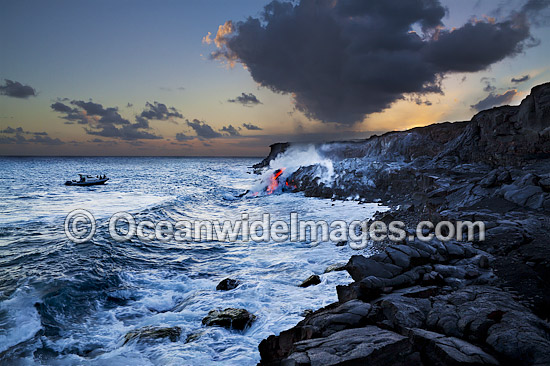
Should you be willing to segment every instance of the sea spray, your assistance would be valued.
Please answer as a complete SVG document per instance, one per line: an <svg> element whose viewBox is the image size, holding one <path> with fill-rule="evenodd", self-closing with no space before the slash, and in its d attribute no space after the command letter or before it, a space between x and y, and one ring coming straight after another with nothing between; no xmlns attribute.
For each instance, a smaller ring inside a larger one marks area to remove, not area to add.
<svg viewBox="0 0 550 366"><path fill-rule="evenodd" d="M19 343L32 338L41 328L40 317L34 305L40 299L35 290L27 286L22 286L15 291L10 298L0 303L0 353Z"/></svg>

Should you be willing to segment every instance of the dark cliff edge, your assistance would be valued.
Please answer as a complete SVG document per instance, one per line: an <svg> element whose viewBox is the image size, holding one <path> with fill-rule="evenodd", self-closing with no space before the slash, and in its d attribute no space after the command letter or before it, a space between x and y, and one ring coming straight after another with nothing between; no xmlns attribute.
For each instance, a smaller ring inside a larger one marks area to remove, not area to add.
<svg viewBox="0 0 550 366"><path fill-rule="evenodd" d="M447 156L456 156L463 162L483 162L495 165L520 164L527 160L550 157L550 82L532 88L531 93L517 106L502 106L479 112L470 121L437 123L404 131L391 131L379 136L375 135L365 140L327 142L322 145L334 145L337 158L376 156L385 160L390 160L399 157L409 160L424 156L443 158ZM253 167L258 168L265 167L278 156L288 150L292 143L276 143L269 146L271 150L268 156Z"/></svg>
<svg viewBox="0 0 550 366"><path fill-rule="evenodd" d="M316 149L333 162L331 180L321 179L324 167L314 165L301 167L286 178L293 191L300 191L309 196L365 202L380 201L392 208L389 212L378 214L374 218L386 223L397 220L405 222L411 234L419 221L484 221L486 239L440 241L435 238L427 242L407 237L399 242L385 242L377 245L374 256L354 255L343 269L351 275L352 283L336 288L339 301L309 314L294 327L263 340L259 346L262 365L550 365L550 188L550 82L535 87L519 106L503 106L480 112L467 122L443 123L371 137L367 140L318 144ZM292 153L293 144L274 144L270 155L257 167L266 167L279 156Z"/></svg>
<svg viewBox="0 0 550 366"><path fill-rule="evenodd" d="M270 151L269 155L260 162L254 165L253 164L253 168L258 169L263 168L269 165L269 163L273 160L280 154L286 151L287 149L290 145L290 143L275 143L271 145L270 146Z"/></svg>

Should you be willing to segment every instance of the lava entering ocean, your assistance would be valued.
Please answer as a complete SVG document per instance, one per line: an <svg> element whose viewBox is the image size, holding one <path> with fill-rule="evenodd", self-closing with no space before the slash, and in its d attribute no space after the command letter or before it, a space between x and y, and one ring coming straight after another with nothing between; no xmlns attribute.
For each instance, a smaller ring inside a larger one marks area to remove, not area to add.
<svg viewBox="0 0 550 366"><path fill-rule="evenodd" d="M266 194L271 194L276 190L279 185L279 178L283 173L285 169L286 168L279 168L281 169L277 169L269 179L269 183L266 189Z"/></svg>

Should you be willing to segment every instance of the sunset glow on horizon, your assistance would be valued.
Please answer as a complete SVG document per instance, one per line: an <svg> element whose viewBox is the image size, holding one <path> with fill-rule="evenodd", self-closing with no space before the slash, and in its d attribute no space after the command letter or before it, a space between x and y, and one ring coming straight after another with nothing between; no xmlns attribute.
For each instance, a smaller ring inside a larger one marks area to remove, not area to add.
<svg viewBox="0 0 550 366"><path fill-rule="evenodd" d="M504 5L489 1L430 1L414 16L406 7L391 9L351 9L344 0L333 2L304 0L292 3L248 0L191 2L104 1L80 2L61 0L49 2L27 1L3 1L0 23L2 30L0 64L0 155L243 156L265 156L271 143L291 141L311 142L358 139L394 130L401 130L439 122L468 120L478 111L503 104L518 105L534 86L550 80L550 41L548 9L532 9L526 0L513 0ZM494 40L502 38L507 42L501 46ZM490 58L482 54L489 45Z"/></svg>

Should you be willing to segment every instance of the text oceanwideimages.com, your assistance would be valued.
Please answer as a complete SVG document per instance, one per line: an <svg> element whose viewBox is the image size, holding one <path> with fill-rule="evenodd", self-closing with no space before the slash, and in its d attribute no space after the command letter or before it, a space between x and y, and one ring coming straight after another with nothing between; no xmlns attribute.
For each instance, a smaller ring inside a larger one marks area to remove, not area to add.
<svg viewBox="0 0 550 366"><path fill-rule="evenodd" d="M238 242L306 242L314 245L323 242L339 242L346 241L353 249L361 249L366 247L369 241L380 241L389 240L397 242L418 239L426 242L435 238L441 241L455 240L460 241L485 240L485 224L481 221L442 221L435 223L428 221L421 221L413 228L407 228L403 221L388 222L367 220L362 221L358 220L351 221L341 220L328 221L322 220L301 220L298 213L290 213L287 220L272 220L270 213L264 213L261 219L251 219L247 213L241 214L240 220L185 220L177 221L161 220L157 221L145 220L138 220L129 212L117 212L108 219L108 236L119 243L136 238L142 241L181 242L202 242L207 241ZM81 243L94 239L98 224L92 213L83 209L77 209L67 215L64 226L66 236L75 243Z"/></svg>

